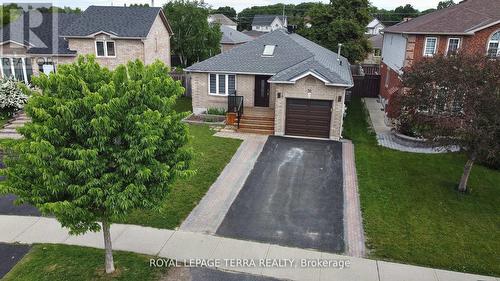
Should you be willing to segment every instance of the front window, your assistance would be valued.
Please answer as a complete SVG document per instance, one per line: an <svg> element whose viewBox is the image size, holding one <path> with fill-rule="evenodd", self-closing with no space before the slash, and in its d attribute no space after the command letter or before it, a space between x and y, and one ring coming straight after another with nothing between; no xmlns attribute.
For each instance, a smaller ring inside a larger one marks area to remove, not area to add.
<svg viewBox="0 0 500 281"><path fill-rule="evenodd" d="M115 55L115 45L114 41L96 41L96 56L99 57L114 57Z"/></svg>
<svg viewBox="0 0 500 281"><path fill-rule="evenodd" d="M424 49L424 56L433 56L436 52L437 42L437 38L435 37L426 37Z"/></svg>
<svg viewBox="0 0 500 281"><path fill-rule="evenodd" d="M460 46L460 38L449 38L448 42L447 55L451 55L456 54Z"/></svg>
<svg viewBox="0 0 500 281"><path fill-rule="evenodd" d="M2 77L11 78L27 83L31 82L32 70L31 59L23 57L7 57L5 58L0 58L1 63L2 65L0 69L0 73Z"/></svg>
<svg viewBox="0 0 500 281"><path fill-rule="evenodd" d="M220 95L224 96L226 95L233 94L235 91L236 84L235 75L233 74L209 74L209 94L214 95Z"/></svg>
<svg viewBox="0 0 500 281"><path fill-rule="evenodd" d="M493 34L488 43L488 47L487 54L490 58L495 58L500 56L500 31L498 31Z"/></svg>
<svg viewBox="0 0 500 281"><path fill-rule="evenodd" d="M381 49L377 48L375 48L374 51L374 56L376 57L380 57L381 55Z"/></svg>

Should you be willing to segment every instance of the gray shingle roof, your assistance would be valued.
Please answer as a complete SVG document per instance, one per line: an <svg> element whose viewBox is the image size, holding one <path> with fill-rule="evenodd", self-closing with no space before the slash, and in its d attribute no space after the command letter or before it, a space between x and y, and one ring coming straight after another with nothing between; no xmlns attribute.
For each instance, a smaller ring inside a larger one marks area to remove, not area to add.
<svg viewBox="0 0 500 281"><path fill-rule="evenodd" d="M500 21L500 0L467 0L455 5L442 9L433 12L386 28L382 31L393 33L405 33L409 34L422 33L461 34L466 34L476 29L491 25L496 22Z"/></svg>
<svg viewBox="0 0 500 281"><path fill-rule="evenodd" d="M229 18L223 14L212 14L210 15L209 16L209 21L222 25L235 26L237 26L237 24Z"/></svg>
<svg viewBox="0 0 500 281"><path fill-rule="evenodd" d="M3 42L8 41L12 41L31 46L30 47L27 52L33 54L56 54L73 55L77 52L69 50L67 41L60 37L59 36L61 30L69 25L74 21L79 18L80 14L53 13L25 12L15 21L3 27L0 31L1 37ZM40 23L34 27L30 27L30 21L32 26L34 22ZM56 25L53 24L55 21Z"/></svg>
<svg viewBox="0 0 500 281"><path fill-rule="evenodd" d="M65 29L62 35L66 37L85 37L101 31L111 34L117 37L128 38L142 38L146 37L156 17L162 9L158 7L129 7L107 6L89 6L82 14L80 18L71 24L69 27Z"/></svg>
<svg viewBox="0 0 500 281"><path fill-rule="evenodd" d="M346 58L340 56L341 65L337 59L337 54L312 42L297 34L290 34L283 30L276 30L223 53L188 67L185 71L196 72L217 72L262 74L275 75L269 80L272 82L286 82L300 75L310 71L321 76L331 84L339 84L352 85L352 78L350 70L350 65ZM262 54L265 45L276 45L273 57L263 57Z"/></svg>
<svg viewBox="0 0 500 281"><path fill-rule="evenodd" d="M254 38L247 35L243 33L226 26L222 25L220 28L223 35L221 39L221 44L238 44L245 43L254 39Z"/></svg>
<svg viewBox="0 0 500 281"><path fill-rule="evenodd" d="M285 17L278 15L255 15L252 22L252 26L267 26L271 25L275 18L277 17L283 22L286 17L285 15Z"/></svg>

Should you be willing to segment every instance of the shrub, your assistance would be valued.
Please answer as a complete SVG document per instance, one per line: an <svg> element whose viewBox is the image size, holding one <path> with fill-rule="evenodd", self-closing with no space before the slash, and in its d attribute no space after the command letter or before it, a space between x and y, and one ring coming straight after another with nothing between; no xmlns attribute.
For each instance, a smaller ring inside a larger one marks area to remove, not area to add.
<svg viewBox="0 0 500 281"><path fill-rule="evenodd" d="M22 109L28 100L28 96L23 92L23 84L11 78L2 78L0 81L0 106L1 114L10 116L17 111Z"/></svg>
<svg viewBox="0 0 500 281"><path fill-rule="evenodd" d="M207 114L216 115L224 115L226 114L226 110L223 108L210 108L207 110Z"/></svg>

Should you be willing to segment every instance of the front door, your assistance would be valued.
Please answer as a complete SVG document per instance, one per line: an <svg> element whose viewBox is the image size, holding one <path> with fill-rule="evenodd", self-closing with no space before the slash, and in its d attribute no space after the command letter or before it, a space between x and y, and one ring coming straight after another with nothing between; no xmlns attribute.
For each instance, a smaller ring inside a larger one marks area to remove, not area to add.
<svg viewBox="0 0 500 281"><path fill-rule="evenodd" d="M270 89L269 84L267 81L270 77L271 76L266 76L256 75L255 78L255 91L254 106L263 107L269 107L269 95Z"/></svg>

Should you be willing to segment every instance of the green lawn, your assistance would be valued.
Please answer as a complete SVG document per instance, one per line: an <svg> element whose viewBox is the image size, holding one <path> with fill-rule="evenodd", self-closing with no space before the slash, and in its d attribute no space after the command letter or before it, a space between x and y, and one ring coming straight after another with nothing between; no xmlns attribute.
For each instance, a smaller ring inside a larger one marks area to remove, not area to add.
<svg viewBox="0 0 500 281"><path fill-rule="evenodd" d="M159 268L149 267L149 256L125 252L114 251L115 273L108 275L104 272L104 250L84 247L60 245L39 244L41 245L34 245L31 251L1 280L10 281L43 281L68 280L77 281L98 280L102 281L107 280L139 280L144 281L153 280L157 280L168 270L165 268Z"/></svg>
<svg viewBox="0 0 500 281"><path fill-rule="evenodd" d="M461 194L456 189L466 158L460 153L436 154L418 154L395 151L377 146L374 134L369 132L366 114L359 99L355 99L348 106L348 114L344 124L344 136L354 142L364 226L371 257L452 270L500 276L500 173L475 164L469 182L471 193Z"/></svg>

